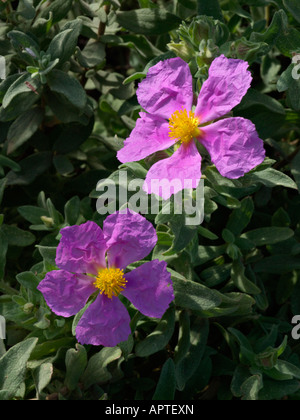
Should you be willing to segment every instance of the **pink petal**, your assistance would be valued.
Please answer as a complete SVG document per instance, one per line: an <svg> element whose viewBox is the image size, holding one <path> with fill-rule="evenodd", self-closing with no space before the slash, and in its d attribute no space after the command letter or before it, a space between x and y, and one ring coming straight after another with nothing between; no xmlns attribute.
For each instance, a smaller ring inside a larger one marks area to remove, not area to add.
<svg viewBox="0 0 300 420"><path fill-rule="evenodd" d="M222 55L214 60L211 65L209 71L209 77L204 83L200 92L195 112L195 115L200 118L201 123L205 123L224 116L239 104L251 85L252 78L251 74L248 70L249 64L243 60L229 59Z"/></svg>
<svg viewBox="0 0 300 420"><path fill-rule="evenodd" d="M265 157L264 143L259 137L256 131L255 125L249 120L237 117L233 118L224 119L203 128L204 136L200 140L210 154L212 162L213 162L222 176L233 179L241 177L248 172L264 161Z"/></svg>
<svg viewBox="0 0 300 420"><path fill-rule="evenodd" d="M58 268L71 272L80 273L97 274L99 268L103 268L106 266L105 261L106 244L102 230L96 223L90 221L81 225L77 225L64 228L60 232L62 236L57 249L56 263Z"/></svg>
<svg viewBox="0 0 300 420"><path fill-rule="evenodd" d="M88 299L96 290L93 284L94 278L83 275L74 274L61 270L48 272L44 279L40 283L37 288L43 295L47 304L55 314L65 317L69 317L78 313L85 305Z"/></svg>
<svg viewBox="0 0 300 420"><path fill-rule="evenodd" d="M183 108L190 111L193 103L193 99L192 76L188 64L180 58L172 58L164 61L161 61L149 69L147 76L139 85L137 92L137 97L140 104L147 112L164 118L169 119L174 112Z"/></svg>
<svg viewBox="0 0 300 420"><path fill-rule="evenodd" d="M143 188L148 194L154 193L166 200L171 197L172 194L175 194L184 189L193 188L197 188L198 185L201 178L201 157L194 142L192 140L188 145L182 144L176 152L169 158L159 161L152 166L148 172Z"/></svg>
<svg viewBox="0 0 300 420"><path fill-rule="evenodd" d="M102 345L108 347L113 347L123 341L126 341L131 333L130 324L130 318L128 312L125 307L121 302L118 297L114 297L111 299L104 295L99 294L94 302L87 308L76 327L76 337L81 344L89 344L97 346Z"/></svg>
<svg viewBox="0 0 300 420"><path fill-rule="evenodd" d="M167 264L163 261L154 260L146 263L125 275L126 279L128 282L125 289L122 294L131 301L134 306L142 313L147 316L157 318L161 318L168 308L170 303L174 300L174 293L170 273L166 270Z"/></svg>
<svg viewBox="0 0 300 420"><path fill-rule="evenodd" d="M107 241L108 249L107 254L109 267L116 267L121 269L125 268L132 263L147 257L157 243L157 234L152 224L144 217L128 210L126 213L117 212L107 217L103 225L103 229Z"/></svg>
<svg viewBox="0 0 300 420"><path fill-rule="evenodd" d="M174 139L169 138L169 125L165 120L159 117L141 112L140 117L136 122L136 126L131 133L130 137L125 140L123 148L117 153L117 157L122 163L129 162L138 161L158 151L167 149L174 144Z"/></svg>

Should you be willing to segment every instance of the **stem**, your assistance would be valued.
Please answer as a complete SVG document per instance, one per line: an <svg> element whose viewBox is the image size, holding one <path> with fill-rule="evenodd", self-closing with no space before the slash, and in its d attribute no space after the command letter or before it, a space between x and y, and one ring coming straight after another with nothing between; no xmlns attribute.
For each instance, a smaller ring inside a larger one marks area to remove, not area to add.
<svg viewBox="0 0 300 420"><path fill-rule="evenodd" d="M270 18L270 5L269 5L265 7L265 19L267 23L267 26L269 26Z"/></svg>
<svg viewBox="0 0 300 420"><path fill-rule="evenodd" d="M0 359L6 352L6 350L4 342L1 338L0 340Z"/></svg>
<svg viewBox="0 0 300 420"><path fill-rule="evenodd" d="M0 282L0 290L1 290L6 293L10 295L17 295L18 293L15 289L6 284L5 282L1 281Z"/></svg>
<svg viewBox="0 0 300 420"><path fill-rule="evenodd" d="M281 161L276 163L273 167L274 169L278 170L284 167L290 163L297 155L300 151L300 146L298 146L294 152L293 152Z"/></svg>
<svg viewBox="0 0 300 420"><path fill-rule="evenodd" d="M106 26L106 21L105 23L101 21L100 22L98 29L98 39L100 39L100 37L104 35ZM111 7L110 5L106 5L105 4L104 9L106 13L106 15L108 15L110 11L110 7Z"/></svg>

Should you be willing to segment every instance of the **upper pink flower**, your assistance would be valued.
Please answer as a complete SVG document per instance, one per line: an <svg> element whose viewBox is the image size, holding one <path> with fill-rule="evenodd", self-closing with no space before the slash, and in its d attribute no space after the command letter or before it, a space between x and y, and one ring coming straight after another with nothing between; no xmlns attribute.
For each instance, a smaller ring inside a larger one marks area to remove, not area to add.
<svg viewBox="0 0 300 420"><path fill-rule="evenodd" d="M204 83L199 95L196 107L192 111L193 103L193 86L192 77L188 64L180 58L174 58L162 61L149 69L147 76L139 85L137 92L137 97L140 104L146 112L142 112L130 137L125 140L124 146L117 154L118 159L123 163L141 160L158 151L165 150L176 144L180 145L171 157L162 160L154 164L148 172L143 188L148 193L154 193L166 199L184 188L185 180L191 180L190 188L196 188L201 178L201 158L194 140L195 138L202 143L210 154L212 160L222 176L233 179L239 178L264 161L265 153L263 142L258 135L254 124L249 120L238 117L218 120L223 117L239 104L251 85L252 77L248 69L248 63L241 60L229 59L222 55L214 60L209 69L209 77ZM170 181L176 180L181 181L174 184L173 189L163 188L163 179Z"/></svg>

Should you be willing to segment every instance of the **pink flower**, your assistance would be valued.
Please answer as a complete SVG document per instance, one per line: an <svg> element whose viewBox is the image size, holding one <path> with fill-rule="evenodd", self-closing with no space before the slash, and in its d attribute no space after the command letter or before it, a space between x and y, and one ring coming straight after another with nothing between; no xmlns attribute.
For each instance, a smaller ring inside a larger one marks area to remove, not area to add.
<svg viewBox="0 0 300 420"><path fill-rule="evenodd" d="M118 297L121 293L143 314L150 317L160 318L168 308L174 297L173 287L170 274L166 269L167 264L162 261L155 260L147 262L132 271L125 271L127 266L146 257L152 250L158 240L154 226L142 216L128 211L127 213L116 213L107 217L103 225L103 230L95 223L90 221L79 226L67 227L61 230L62 238L57 249L56 264L59 270L49 272L39 285L38 289L43 295L48 305L56 315L67 317L73 316L83 309L91 296L96 294L96 298L88 307L83 314L76 328L76 334L78 341L82 344L102 345L112 347L123 341L126 341L131 333L129 315L125 307Z"/></svg>
<svg viewBox="0 0 300 420"><path fill-rule="evenodd" d="M146 112L141 112L134 129L117 156L122 163L140 160L158 151L167 149L175 145L179 145L172 156L155 163L148 172L143 188L148 193L154 193L166 199L184 188L185 180L191 180L191 188L196 188L201 178L201 157L196 146L195 139L202 143L210 154L212 161L223 177L234 179L239 178L264 161L265 153L263 142L258 135L254 124L249 120L242 118L228 118L219 120L239 104L249 88L252 80L251 74L248 70L248 63L241 60L229 59L222 55L214 60L209 71L209 77L202 86L195 109L192 109L193 99L192 77L188 65L180 58L174 58L159 62L149 70L146 78L139 85L137 92L137 97L140 104ZM172 190L162 187L164 179L172 183L174 179L178 180Z"/></svg>

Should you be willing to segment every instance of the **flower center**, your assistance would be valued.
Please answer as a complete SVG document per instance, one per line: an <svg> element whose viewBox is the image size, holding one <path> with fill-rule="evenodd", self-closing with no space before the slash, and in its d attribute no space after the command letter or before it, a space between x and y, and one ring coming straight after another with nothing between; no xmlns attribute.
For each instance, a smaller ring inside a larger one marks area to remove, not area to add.
<svg viewBox="0 0 300 420"><path fill-rule="evenodd" d="M110 299L114 296L118 296L125 288L127 282L124 276L124 271L116 268L109 268L99 271L99 272L95 282L93 283L96 288L100 289L101 294L106 294Z"/></svg>
<svg viewBox="0 0 300 420"><path fill-rule="evenodd" d="M190 142L192 138L197 137L201 134L201 130L198 128L199 122L198 118L194 114L191 110L188 114L186 109L179 111L175 111L172 115L169 121L169 137L174 138L175 141L180 141L186 144Z"/></svg>

